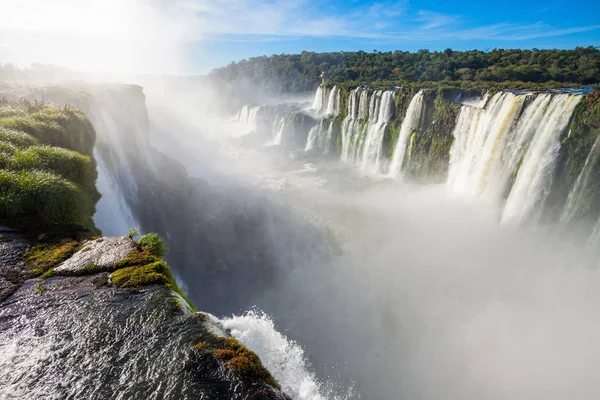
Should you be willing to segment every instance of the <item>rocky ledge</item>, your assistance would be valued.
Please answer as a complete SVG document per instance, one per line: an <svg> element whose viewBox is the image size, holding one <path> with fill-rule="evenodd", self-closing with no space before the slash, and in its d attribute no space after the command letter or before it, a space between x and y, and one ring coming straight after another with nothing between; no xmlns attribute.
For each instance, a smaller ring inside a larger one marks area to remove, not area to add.
<svg viewBox="0 0 600 400"><path fill-rule="evenodd" d="M33 241L14 232L0 229L0 382L0 398L41 399L85 398L90 399L289 399L279 389L278 383L262 365L259 358L229 335L216 318L207 313L191 312L193 307L177 287L164 261L140 247L135 241L127 237L73 238Z"/></svg>

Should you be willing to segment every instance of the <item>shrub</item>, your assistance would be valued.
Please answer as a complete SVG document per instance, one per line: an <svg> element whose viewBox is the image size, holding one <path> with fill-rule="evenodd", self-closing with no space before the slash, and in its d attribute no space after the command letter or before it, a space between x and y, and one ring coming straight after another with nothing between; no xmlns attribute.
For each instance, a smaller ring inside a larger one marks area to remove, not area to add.
<svg viewBox="0 0 600 400"><path fill-rule="evenodd" d="M10 169L21 170L47 170L55 173L60 176L85 188L89 188L94 187L94 181L95 177L92 173L92 166L90 158L74 151L58 147L44 146L33 146L26 149L17 151Z"/></svg>
<svg viewBox="0 0 600 400"><path fill-rule="evenodd" d="M160 235L156 233L149 233L144 235L138 240L138 244L142 247L142 249L156 255L161 256L165 254L168 250L166 243Z"/></svg>
<svg viewBox="0 0 600 400"><path fill-rule="evenodd" d="M132 239L136 236L140 235L139 234L139 232L138 228L131 228L126 236Z"/></svg>
<svg viewBox="0 0 600 400"><path fill-rule="evenodd" d="M32 136L26 133L18 131L12 129L0 128L0 142L9 143L17 147L24 148L35 145L39 144L39 141Z"/></svg>
<svg viewBox="0 0 600 400"><path fill-rule="evenodd" d="M0 170L0 219L14 220L20 218L35 222L41 225L57 224L62 225L79 225L87 227L93 226L91 219L94 209L93 201L83 190L74 184L52 173L40 171L19 172Z"/></svg>
<svg viewBox="0 0 600 400"><path fill-rule="evenodd" d="M27 133L44 144L72 149L84 154L92 155L95 138L95 132L91 124L84 114L70 107L59 107L52 105L38 103L20 102L5 106L0 109L0 129L10 129Z"/></svg>

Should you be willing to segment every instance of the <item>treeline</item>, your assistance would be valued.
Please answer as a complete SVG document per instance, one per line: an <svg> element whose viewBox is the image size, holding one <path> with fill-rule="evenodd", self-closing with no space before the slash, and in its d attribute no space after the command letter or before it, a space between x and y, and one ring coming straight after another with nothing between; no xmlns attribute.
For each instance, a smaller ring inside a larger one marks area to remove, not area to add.
<svg viewBox="0 0 600 400"><path fill-rule="evenodd" d="M375 50L371 53L362 51L321 53L307 52L256 57L236 62L210 72L209 76L218 81L235 82L248 81L276 91L289 92L300 92L314 89L320 82L319 77L324 70L328 82L360 81L367 84L375 81L420 82L466 81L475 82L504 82L511 81L540 83L549 82L580 84L596 84L600 82L600 47L578 47L572 50L511 50L497 49L487 52L475 50L469 51L455 51L448 49L440 52L436 51L420 50L416 52L382 52Z"/></svg>

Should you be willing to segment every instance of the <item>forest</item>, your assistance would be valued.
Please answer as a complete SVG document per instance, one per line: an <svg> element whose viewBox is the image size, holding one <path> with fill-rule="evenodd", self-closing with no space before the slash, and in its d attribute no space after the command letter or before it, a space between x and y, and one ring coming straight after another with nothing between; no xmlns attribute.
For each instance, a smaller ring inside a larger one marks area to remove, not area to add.
<svg viewBox="0 0 600 400"><path fill-rule="evenodd" d="M599 84L600 80L600 48L589 46L566 50L544 50L496 49L489 51L456 51L449 49L442 51L420 50L416 52L400 51L387 52L373 51L315 53L305 51L300 54L286 54L256 57L231 63L224 67L211 70L209 77L220 82L238 82L245 80L271 90L292 93L313 90L320 82L320 76L323 71L328 82L335 83L350 81L365 84L376 82L421 83L427 82L500 83L509 82L532 83L532 86L543 84L547 87Z"/></svg>

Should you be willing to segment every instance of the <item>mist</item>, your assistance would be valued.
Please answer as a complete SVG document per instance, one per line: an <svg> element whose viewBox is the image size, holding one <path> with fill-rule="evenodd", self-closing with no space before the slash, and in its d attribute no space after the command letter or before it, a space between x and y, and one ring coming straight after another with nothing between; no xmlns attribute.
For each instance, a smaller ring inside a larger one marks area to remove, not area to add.
<svg viewBox="0 0 600 400"><path fill-rule="evenodd" d="M243 104L307 103L311 94L293 95L264 91L243 80L233 85L217 85L205 76L173 77L191 71L186 46L192 37L200 41L205 32L191 21L182 2L169 13L162 3L135 1L122 8L120 2L62 2L56 10L45 4L29 17L22 1L0 17L0 30L7 41L0 54L2 59L21 67L33 62L65 66L69 70L53 76L25 72L2 80L52 85L74 80L140 84L144 91L147 114L132 124L148 135L130 139L138 158L127 179L107 180L108 171L97 180L106 202L99 204L98 219L118 232L134 222L161 231L174 251L169 261L183 288L199 308L225 319L257 309L269 315L276 329L304 349L306 367L323 387L319 395L329 398L456 400L522 400L596 399L599 392L600 343L598 252L582 238L554 224L500 225L498 208L452 192L445 184L410 184L365 173L339 161L267 145L250 147L241 142L246 130L232 119ZM111 112L122 117L98 132L116 131L104 144L124 147L126 111L115 105ZM129 195L126 186L142 185L140 174L153 190L144 196ZM68 9L63 20L41 19L45 13L56 16ZM205 226L186 223L201 214ZM160 202L149 194L169 192ZM177 236L191 240L184 245L171 238ZM207 271L207 265L218 265L219 272ZM106 192L125 198L115 202ZM178 175L162 167L174 165ZM202 230L203 242L193 235ZM182 179L171 185L173 174ZM129 146L121 158L130 157ZM112 100L106 97L100 108Z"/></svg>

